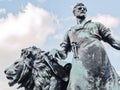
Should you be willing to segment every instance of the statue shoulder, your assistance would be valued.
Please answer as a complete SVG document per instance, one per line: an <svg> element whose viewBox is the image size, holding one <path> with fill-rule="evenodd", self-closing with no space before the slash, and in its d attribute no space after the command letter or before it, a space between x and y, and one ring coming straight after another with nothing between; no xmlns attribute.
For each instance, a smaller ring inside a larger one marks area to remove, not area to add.
<svg viewBox="0 0 120 90"><path fill-rule="evenodd" d="M101 23L99 22L94 22L94 23L98 28L103 27L105 26Z"/></svg>
<svg viewBox="0 0 120 90"><path fill-rule="evenodd" d="M65 34L65 35L69 35L68 36L74 32L75 30L75 26L73 26L69 28Z"/></svg>
<svg viewBox="0 0 120 90"><path fill-rule="evenodd" d="M96 25L96 26L100 24L99 22L95 22L91 20L88 20L87 23L89 25Z"/></svg>
<svg viewBox="0 0 120 90"><path fill-rule="evenodd" d="M92 21L91 22L87 24L90 24L87 26L90 26L98 28L98 30L101 30L106 28L108 27L104 27L106 26L100 22L96 22Z"/></svg>

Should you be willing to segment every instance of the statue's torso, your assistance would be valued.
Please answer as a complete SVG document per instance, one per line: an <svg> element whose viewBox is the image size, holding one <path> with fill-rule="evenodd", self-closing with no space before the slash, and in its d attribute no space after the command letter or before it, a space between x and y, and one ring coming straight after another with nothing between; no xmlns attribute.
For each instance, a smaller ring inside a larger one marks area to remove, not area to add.
<svg viewBox="0 0 120 90"><path fill-rule="evenodd" d="M107 78L105 80L101 81L101 83L105 83L108 79L112 79L109 77L111 77L110 73L111 69L111 65L109 61L108 57L102 44L100 40L102 40L102 36L100 34L99 29L95 23L91 22L87 24L84 27L80 25L79 24L73 27L69 30L69 35L70 44L72 48L73 53L77 55L77 57L73 59L72 69L71 71L70 82L76 83L74 88L78 87L76 86L78 85L81 89L82 90L88 90L89 86L91 89L89 90L98 90L92 88L92 84L94 84L98 81L99 83L99 77ZM81 80L84 83L86 83L86 86L82 85L81 84ZM90 82L92 83L89 83Z"/></svg>
<svg viewBox="0 0 120 90"><path fill-rule="evenodd" d="M99 48L101 48L99 47L103 48L103 46L101 42L100 43L101 37L99 33L99 31L95 23L91 22L90 22L83 27L83 24L82 26L79 24L75 26L70 29L69 34L70 43L73 49L73 43L76 43L77 44L77 48L78 54L79 55L82 53L86 52L86 50L87 50L91 47L95 46Z"/></svg>

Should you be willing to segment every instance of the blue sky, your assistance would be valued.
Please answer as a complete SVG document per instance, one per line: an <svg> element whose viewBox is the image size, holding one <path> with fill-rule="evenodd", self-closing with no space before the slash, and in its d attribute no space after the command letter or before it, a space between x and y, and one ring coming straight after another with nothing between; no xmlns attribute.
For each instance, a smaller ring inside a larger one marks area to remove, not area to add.
<svg viewBox="0 0 120 90"><path fill-rule="evenodd" d="M120 1L110 0L81 0L29 0L0 0L0 52L0 61L1 59L0 66L0 85L2 89L3 90L16 90L16 87L9 87L8 88L7 81L3 72L4 69L18 59L20 55L20 49L28 47L34 45L46 51L48 51L54 48L59 49L61 49L59 45L62 41L63 37L65 33L68 29L76 24L76 20L73 15L72 10L73 6L77 3L81 2L85 4L87 6L88 10L87 15L87 19L91 19L94 21L100 22L104 24L105 26L110 28L113 35L116 39L120 40L120 14L119 10L120 8L120 4L119 6ZM107 52L109 57L112 64L115 68L117 72L120 72L120 51L118 51L114 49L109 45L105 43L103 43ZM69 57L68 61L72 58L70 57Z"/></svg>

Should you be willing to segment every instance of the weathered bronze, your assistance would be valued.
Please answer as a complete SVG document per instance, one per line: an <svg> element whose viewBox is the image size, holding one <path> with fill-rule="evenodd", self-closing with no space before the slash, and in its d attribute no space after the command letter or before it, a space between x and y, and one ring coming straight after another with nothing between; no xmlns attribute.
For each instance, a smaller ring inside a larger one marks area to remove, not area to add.
<svg viewBox="0 0 120 90"><path fill-rule="evenodd" d="M21 57L13 64L5 70L5 72L6 76L9 81L9 85L12 86L17 83L19 84L19 87L17 88L24 87L25 89L26 90L66 90L67 85L68 83L69 73L71 66L70 62L69 64L68 62L64 67L59 64L58 63L51 55L50 52L40 51L42 50L38 48L33 46L22 50L21 55Z"/></svg>
<svg viewBox="0 0 120 90"><path fill-rule="evenodd" d="M107 28L102 24L97 22L93 22L90 20L86 20L86 15L87 9L85 5L81 3L78 3L73 9L73 13L77 20L77 25L74 26L69 29L65 35L63 42L61 44L62 50L58 50L54 49L49 52L45 52L38 48L34 47L27 48L22 50L21 56L19 61L15 62L12 66L5 70L5 73L10 81L9 84L11 86L17 83L20 84L20 87L25 87L25 90L120 90L120 79L114 68L111 64L108 57L103 45L102 45L101 41L103 41L109 44L114 48L118 50L120 50L120 42L114 39L111 34L109 28ZM70 63L68 63L64 66L61 66L58 62L58 60L61 60L67 58L68 52L72 52L71 51L73 52L72 69Z"/></svg>
<svg viewBox="0 0 120 90"><path fill-rule="evenodd" d="M85 5L81 3L79 3L74 7L73 12L73 13L77 20L77 25L74 26L69 29L71 30L68 30L61 45L61 47L64 49L61 51L55 52L58 53L62 52L61 53L62 55L60 56L64 55L64 57L67 57L68 52L72 51L74 53L74 57L72 63L72 68L70 74L69 83L67 89L68 90L120 90L119 80L119 76L118 75L115 71L109 60L109 59L103 45L102 45L101 41L103 40L103 41L108 43L114 48L118 50L120 50L120 42L114 39L111 34L109 28L107 28L103 25L101 23L93 22L90 20L86 20L86 15L87 9Z"/></svg>

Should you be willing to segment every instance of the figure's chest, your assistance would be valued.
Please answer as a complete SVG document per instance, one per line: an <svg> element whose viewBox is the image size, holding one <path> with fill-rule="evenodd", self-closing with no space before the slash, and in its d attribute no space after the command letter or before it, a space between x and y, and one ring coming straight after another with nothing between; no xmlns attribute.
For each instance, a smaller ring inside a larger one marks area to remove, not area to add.
<svg viewBox="0 0 120 90"><path fill-rule="evenodd" d="M83 27L77 26L73 28L72 28L70 36L70 40L73 41L78 41L85 38L85 39L88 38L94 37L94 36L99 34L97 26L93 23L89 23L91 24L87 24L87 25Z"/></svg>

